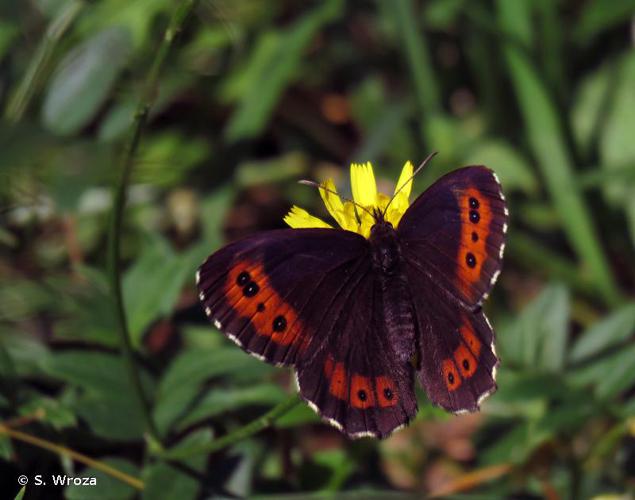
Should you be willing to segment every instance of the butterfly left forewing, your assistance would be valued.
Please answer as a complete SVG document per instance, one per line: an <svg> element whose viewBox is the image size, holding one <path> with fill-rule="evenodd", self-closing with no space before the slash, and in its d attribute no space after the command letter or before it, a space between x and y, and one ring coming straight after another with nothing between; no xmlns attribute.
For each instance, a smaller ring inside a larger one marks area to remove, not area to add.
<svg viewBox="0 0 635 500"><path fill-rule="evenodd" d="M199 296L206 314L218 329L247 352L269 362L282 365L292 365L313 343L320 341L321 329L315 319L329 315L330 295L337 294L346 282L345 275L365 260L366 244L362 237L351 232L322 229L289 229L261 233L230 244L210 256L201 266L197 274Z"/></svg>

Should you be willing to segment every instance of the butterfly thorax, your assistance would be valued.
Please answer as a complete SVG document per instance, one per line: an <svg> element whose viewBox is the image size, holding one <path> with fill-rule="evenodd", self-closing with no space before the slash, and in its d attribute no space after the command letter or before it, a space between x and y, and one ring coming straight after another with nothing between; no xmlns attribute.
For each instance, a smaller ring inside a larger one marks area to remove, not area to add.
<svg viewBox="0 0 635 500"><path fill-rule="evenodd" d="M401 259L401 250L399 244L397 233L390 222L381 219L372 226L369 240L371 247L371 251L374 268L382 274L391 275L395 274L398 270Z"/></svg>
<svg viewBox="0 0 635 500"><path fill-rule="evenodd" d="M378 278L385 326L391 346L397 356L404 361L409 361L414 354L415 340L414 321L408 284L403 267L403 261L398 234L390 223L381 219L372 227L369 240L374 269Z"/></svg>

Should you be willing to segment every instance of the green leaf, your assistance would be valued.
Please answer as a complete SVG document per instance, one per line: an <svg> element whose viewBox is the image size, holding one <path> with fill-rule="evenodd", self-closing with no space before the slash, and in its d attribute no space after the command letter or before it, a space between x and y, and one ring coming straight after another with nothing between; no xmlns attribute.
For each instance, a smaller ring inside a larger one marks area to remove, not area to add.
<svg viewBox="0 0 635 500"><path fill-rule="evenodd" d="M601 120L606 116L606 109L612 94L613 84L620 66L614 59L605 63L597 70L584 78L575 93L571 110L571 123L577 148L588 158L591 153L596 139L595 135L599 132L598 126L602 124Z"/></svg>
<svg viewBox="0 0 635 500"><path fill-rule="evenodd" d="M14 451L11 442L10 438L6 435L0 435L0 458L8 462L10 462L14 456Z"/></svg>
<svg viewBox="0 0 635 500"><path fill-rule="evenodd" d="M534 422L521 422L513 426L511 430L498 437L494 444L481 453L480 458L486 464L494 464L507 463L520 464L524 463L534 450L546 441L550 439L551 435L549 431L538 428Z"/></svg>
<svg viewBox="0 0 635 500"><path fill-rule="evenodd" d="M173 499L186 500L196 498L200 487L198 480L169 464L165 462L160 462L145 468L143 472L145 486L142 497L145 500L152 500ZM213 436L209 429L203 429L192 433L176 445L174 449L186 448L195 444L200 445L210 442ZM202 471L207 459L207 455L199 455L184 460L185 464L197 471Z"/></svg>
<svg viewBox="0 0 635 500"><path fill-rule="evenodd" d="M50 130L61 135L71 135L77 132L91 121L109 95L114 84L128 60L131 48L131 40L128 31L120 27L115 26L99 32L69 52L60 63L46 94L42 110L43 123Z"/></svg>
<svg viewBox="0 0 635 500"><path fill-rule="evenodd" d="M582 367L578 368L567 375L567 379L573 384L580 387L584 387L593 386L595 395L600 399L609 399L632 387L635 382L635 345L630 345L617 352L606 355Z"/></svg>
<svg viewBox="0 0 635 500"><path fill-rule="evenodd" d="M243 188L266 183L273 183L287 180L300 178L307 173L308 168L307 159L303 153L296 152L292 152L272 159L257 161L249 161L239 164L236 172L235 179L238 186Z"/></svg>
<svg viewBox="0 0 635 500"><path fill-rule="evenodd" d="M129 326L134 345L138 345L147 328L155 321L167 315L171 314L183 288L188 280L194 287L194 263L188 254L176 254L170 247L169 243L162 238L155 235L148 240L141 254L132 267L126 271L123 282L123 289L126 307L128 312Z"/></svg>
<svg viewBox="0 0 635 500"><path fill-rule="evenodd" d="M599 145L602 166L609 171L618 170L629 168L631 172L635 172L635 144L629 131L635 130L635 117L631 111L635 108L635 51L632 50L619 62L620 66L617 81L612 81L612 105L606 119L606 125L602 132ZM608 201L618 206L624 210L627 216L632 240L635 244L635 181L626 182L621 178L616 176L615 181L605 185L604 194Z"/></svg>
<svg viewBox="0 0 635 500"><path fill-rule="evenodd" d="M240 388L216 388L209 391L186 417L180 422L178 427L182 430L190 425L199 421L217 416L225 412L232 411L249 406L259 405L260 406L272 406L286 399L288 396L279 386L271 384L258 384L250 387Z"/></svg>
<svg viewBox="0 0 635 500"><path fill-rule="evenodd" d="M111 476L100 470L90 467L82 471L78 477L85 478L95 478L96 486L84 485L71 485L65 488L65 497L69 500L126 500L135 496L136 490L131 486ZM127 460L115 457L111 458L100 459L100 461L118 470L128 474L134 477L138 477L140 473L139 468Z"/></svg>
<svg viewBox="0 0 635 500"><path fill-rule="evenodd" d="M3 370L0 370L4 377L9 376L3 371L13 368L18 376L28 376L38 374L42 365L46 363L50 355L50 352L45 344L22 331L17 332L10 331L0 328L0 344L2 344L6 353L11 361L12 367L7 363L3 363Z"/></svg>
<svg viewBox="0 0 635 500"><path fill-rule="evenodd" d="M255 46L256 47L248 63L241 81L240 103L230 120L226 130L226 137L232 141L253 137L259 134L266 124L282 92L297 76L297 70L302 60L303 52L321 28L339 15L342 7L342 0L327 0L307 14L286 31L267 32Z"/></svg>
<svg viewBox="0 0 635 500"><path fill-rule="evenodd" d="M503 49L521 112L527 138L536 157L541 173L560 218L561 223L568 240L597 285L603 292L603 299L609 304L617 301L619 294L612 272L599 241L599 237L593 222L592 213L585 201L576 188L574 162L568 146L557 107L555 106L542 78L527 53L514 44L507 42ZM531 3L526 0L517 0L513 2L500 0L496 2L500 26L505 30L516 33L527 44L532 37Z"/></svg>
<svg viewBox="0 0 635 500"><path fill-rule="evenodd" d="M298 404L286 413L275 420L274 426L277 428L288 428L301 426L313 423L317 423L320 422L320 418L316 412L311 409L307 404Z"/></svg>
<svg viewBox="0 0 635 500"><path fill-rule="evenodd" d="M18 413L23 416L32 415L38 413L44 414L41 420L49 424L55 429L59 430L70 427L74 427L77 423L77 419L69 404L65 402L45 396L36 395L26 403L20 406Z"/></svg>
<svg viewBox="0 0 635 500"><path fill-rule="evenodd" d="M14 499L15 500L23 500L26 490L26 486L23 486L18 492Z"/></svg>
<svg viewBox="0 0 635 500"><path fill-rule="evenodd" d="M2 59L10 47L19 32L18 26L0 19L0 60Z"/></svg>
<svg viewBox="0 0 635 500"><path fill-rule="evenodd" d="M529 194L535 194L538 187L538 182L532 170L526 160L513 148L505 141L497 139L479 141L468 153L464 158L465 164L475 164L484 165L494 170L499 177L502 185L505 191L509 191L517 189Z"/></svg>
<svg viewBox="0 0 635 500"><path fill-rule="evenodd" d="M635 304L628 304L599 321L584 331L577 339L570 353L569 358L571 362L578 362L598 354L609 348L620 344L625 341L635 333Z"/></svg>
<svg viewBox="0 0 635 500"><path fill-rule="evenodd" d="M143 433L143 417L137 399L133 393L127 375L128 373L122 359L118 356L98 352L80 351L67 351L53 354L42 367L43 371L53 378L61 379L78 389L77 398L72 404L78 415L87 421L92 430L100 436L118 440L126 440L139 439ZM142 382L146 389L146 394L152 394L151 378L143 370L141 374Z"/></svg>
<svg viewBox="0 0 635 500"><path fill-rule="evenodd" d="M604 0L591 0L584 3L584 7L573 32L573 37L578 44L589 44L595 36L619 23L628 24L631 20L635 7L635 0L611 0L609 3Z"/></svg>
<svg viewBox="0 0 635 500"><path fill-rule="evenodd" d="M451 30L453 25L464 9L465 0L433 0L426 3L424 14L424 22L427 27L438 30Z"/></svg>
<svg viewBox="0 0 635 500"><path fill-rule="evenodd" d="M563 370L568 336L568 327L570 304L569 294L566 287L557 284L546 287L539 296L530 303L522 312L515 323L509 326L508 330L498 337L502 351L509 356L511 361L523 367L553 371L559 371Z"/></svg>
<svg viewBox="0 0 635 500"><path fill-rule="evenodd" d="M187 350L181 354L173 361L163 378L157 392L154 412L157 425L163 433L179 418L186 415L195 398L200 392L203 383L215 377L224 376L231 376L233 383L241 380L258 381L272 371L271 367L251 357L246 356L244 352L232 346L227 348ZM221 335L210 330L209 335Z"/></svg>

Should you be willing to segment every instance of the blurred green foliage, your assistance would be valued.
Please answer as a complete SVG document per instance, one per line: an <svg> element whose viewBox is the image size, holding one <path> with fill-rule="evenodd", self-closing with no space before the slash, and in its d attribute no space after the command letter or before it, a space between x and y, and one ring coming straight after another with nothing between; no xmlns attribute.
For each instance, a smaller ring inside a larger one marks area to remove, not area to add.
<svg viewBox="0 0 635 500"><path fill-rule="evenodd" d="M195 498L219 495L277 497L301 494L377 496L462 492L465 498L584 498L635 494L635 139L635 54L632 30L635 8L633 0L402 0L298 2L243 0L203 0L178 33L156 89L143 87L176 2L164 0L35 0L0 4L0 199L0 416L0 483L11 499L19 493L18 475L55 473L98 478L99 489L26 487L29 498ZM196 452L288 400L294 388L288 372L248 357L207 324L197 302L193 275L200 261L227 240L261 229L282 227L282 217L293 202L323 214L317 194L294 181L334 177L341 190L347 191L349 162L373 160L384 193L406 160L417 162L433 150L440 153L415 181L418 193L444 172L466 164L486 164L499 174L510 206L511 222L504 272L486 307L497 332L500 358L499 389L478 415L454 417L430 406L420 393L420 412L414 424L385 441L348 441L323 423L304 405L298 405L256 435L209 454ZM141 407L121 358L106 267L106 236L119 162L141 96L156 98L136 154L122 232L123 291L135 358L161 440L175 458L169 461L147 436ZM7 429L16 429L78 451L143 482L143 492L105 472L7 436Z"/></svg>

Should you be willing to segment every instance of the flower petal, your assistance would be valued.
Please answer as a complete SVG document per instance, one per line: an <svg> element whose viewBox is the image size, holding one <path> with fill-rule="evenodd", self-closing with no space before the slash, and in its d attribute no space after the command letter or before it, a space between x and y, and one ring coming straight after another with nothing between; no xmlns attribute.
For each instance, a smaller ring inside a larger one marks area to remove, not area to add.
<svg viewBox="0 0 635 500"><path fill-rule="evenodd" d="M333 179L329 179L323 183L319 190L321 196L324 204L331 215L342 228L347 228L346 216L344 212L344 206L339 196L335 185Z"/></svg>
<svg viewBox="0 0 635 500"><path fill-rule="evenodd" d="M412 190L413 178L413 174L414 170L413 165L409 160L404 165L398 181L395 187L395 195L401 187L399 194L404 194L407 201Z"/></svg>
<svg viewBox="0 0 635 500"><path fill-rule="evenodd" d="M368 162L364 164L351 164L351 187L354 200L361 205L368 207L369 206L375 206L377 199L377 189L372 164Z"/></svg>
<svg viewBox="0 0 635 500"><path fill-rule="evenodd" d="M412 188L413 181L412 177L414 168L412 164L409 160L404 166L395 188L394 200L391 202L388 210L387 219L396 227L402 215L408 209L409 203L409 198Z"/></svg>
<svg viewBox="0 0 635 500"><path fill-rule="evenodd" d="M284 221L292 228L332 228L332 226L324 221L310 214L306 210L294 205L289 212L284 218Z"/></svg>

